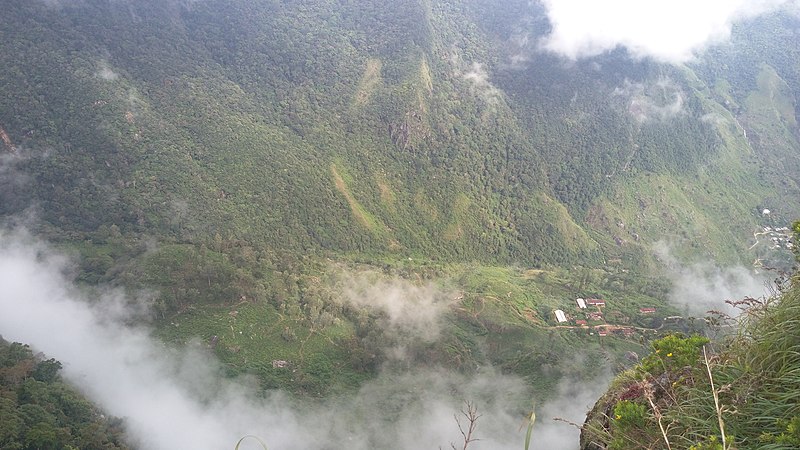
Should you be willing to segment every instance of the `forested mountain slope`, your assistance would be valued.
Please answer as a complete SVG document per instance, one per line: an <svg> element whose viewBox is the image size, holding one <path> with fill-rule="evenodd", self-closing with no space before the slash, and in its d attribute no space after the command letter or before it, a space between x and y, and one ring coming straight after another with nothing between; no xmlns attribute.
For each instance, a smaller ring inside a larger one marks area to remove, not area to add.
<svg viewBox="0 0 800 450"><path fill-rule="evenodd" d="M185 242L208 243L215 235L277 250L337 252L539 264L595 264L621 256L632 265L648 259L651 243L665 238L683 249L731 261L746 257L747 236L759 222L762 207L788 218L798 213L785 199L797 193L797 112L798 74L790 30L796 19L777 15L740 27L730 48L716 47L707 59L680 68L630 59L622 51L573 63L537 50L537 39L549 28L536 6L523 2L380 2L176 1L133 1L8 2L3 5L0 124L9 137L4 163L21 176L4 179L2 212L8 216L34 204L42 219L60 232L89 236L102 226Z"/></svg>
<svg viewBox="0 0 800 450"><path fill-rule="evenodd" d="M44 359L41 354L35 355L28 347L18 343L9 343L0 338L0 410L3 419L0 425L0 446L9 449L63 448L106 449L128 449L123 443L122 420L112 417L108 418L95 408L73 388L62 381L60 375L61 363L53 359Z"/></svg>

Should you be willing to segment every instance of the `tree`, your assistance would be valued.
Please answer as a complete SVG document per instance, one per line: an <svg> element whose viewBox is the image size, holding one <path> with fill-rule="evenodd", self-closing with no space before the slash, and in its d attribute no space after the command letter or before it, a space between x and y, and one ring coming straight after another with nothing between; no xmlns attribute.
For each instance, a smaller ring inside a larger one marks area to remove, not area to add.
<svg viewBox="0 0 800 450"><path fill-rule="evenodd" d="M52 358L47 360L39 362L34 369L32 374L33 378L39 381L50 383L58 380L59 376L58 373L62 367L61 363Z"/></svg>

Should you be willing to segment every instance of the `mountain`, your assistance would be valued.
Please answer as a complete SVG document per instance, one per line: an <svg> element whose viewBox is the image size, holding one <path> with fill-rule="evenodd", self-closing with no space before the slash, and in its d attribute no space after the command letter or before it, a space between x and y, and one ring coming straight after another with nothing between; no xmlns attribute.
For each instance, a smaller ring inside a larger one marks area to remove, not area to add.
<svg viewBox="0 0 800 450"><path fill-rule="evenodd" d="M116 225L123 233L149 233L184 242L207 242L215 235L287 251L350 253L528 264L594 264L620 257L632 267L649 258L649 245L658 240L723 260L748 259L747 242L765 207L788 219L798 213L788 198L797 193L797 71L791 43L794 18L778 15L740 26L729 46L715 47L704 60L680 67L631 60L623 51L572 63L536 50L536 41L549 29L540 9L525 2L466 2L457 4L428 2L184 2L159 0L136 2L98 1L29 2L4 6L1 125L21 155L15 165L26 177L22 188L4 192L3 213L13 213L34 203L44 221L67 233L93 234L99 227Z"/></svg>

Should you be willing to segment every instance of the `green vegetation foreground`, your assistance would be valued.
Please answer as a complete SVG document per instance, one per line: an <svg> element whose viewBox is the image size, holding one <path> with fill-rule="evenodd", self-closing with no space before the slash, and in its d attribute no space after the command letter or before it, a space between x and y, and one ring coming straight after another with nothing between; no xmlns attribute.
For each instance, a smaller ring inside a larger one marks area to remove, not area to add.
<svg viewBox="0 0 800 450"><path fill-rule="evenodd" d="M597 404L588 417L581 439L581 448L586 450L606 448L615 449L665 448L676 449L787 449L800 447L800 298L800 288L796 274L793 285L776 297L765 301L748 299L740 303L747 308L740 318L741 329L715 352L705 338L670 336L652 344L654 353L644 359L640 365L617 378L609 391Z"/></svg>

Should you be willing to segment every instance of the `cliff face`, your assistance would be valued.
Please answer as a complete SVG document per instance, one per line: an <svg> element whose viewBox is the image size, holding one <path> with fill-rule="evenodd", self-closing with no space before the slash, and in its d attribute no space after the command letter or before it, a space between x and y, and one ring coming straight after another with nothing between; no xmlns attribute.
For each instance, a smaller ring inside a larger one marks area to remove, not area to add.
<svg viewBox="0 0 800 450"><path fill-rule="evenodd" d="M2 147L5 151L9 152L14 153L16 152L16 148L10 138L6 131L0 126L0 140L2 143Z"/></svg>
<svg viewBox="0 0 800 450"><path fill-rule="evenodd" d="M662 436L653 435L645 422L637 425L645 425L638 429L632 429L624 424L620 427L620 421L624 419L618 410L629 402L635 405L649 408L657 422L655 411L661 411L672 406L674 399L673 388L690 373L688 367L676 372L665 372L656 377L645 375L634 369L620 376L608 391L597 401L584 422L580 440L580 450L603 450L609 448L628 448L633 449L657 447L665 443Z"/></svg>
<svg viewBox="0 0 800 450"><path fill-rule="evenodd" d="M616 402L618 396L617 392L608 391L596 403L590 412L588 413L581 432L580 441L580 450L603 450L607 448L605 434L610 428L610 418L613 412L613 406Z"/></svg>

